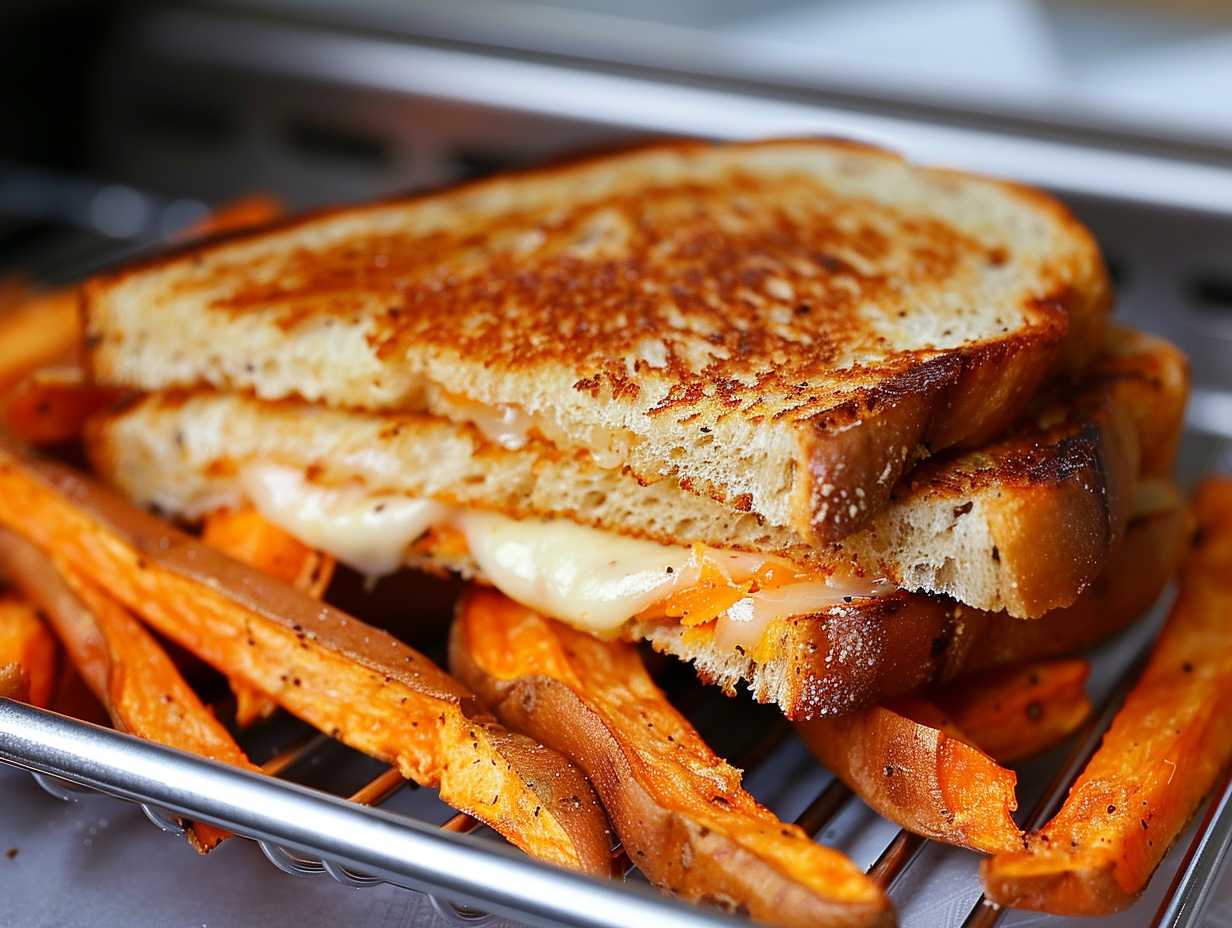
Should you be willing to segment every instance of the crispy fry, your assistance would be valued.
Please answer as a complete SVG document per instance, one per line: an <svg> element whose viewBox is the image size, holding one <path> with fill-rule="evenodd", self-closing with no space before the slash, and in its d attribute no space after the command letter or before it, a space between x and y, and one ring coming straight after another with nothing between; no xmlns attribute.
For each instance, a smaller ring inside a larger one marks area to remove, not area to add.
<svg viewBox="0 0 1232 928"><path fill-rule="evenodd" d="M1003 765L1035 755L1058 743L1078 728L1091 712L1091 706L1084 687L1091 667L1085 659L1044 662L1015 669L986 674L964 680L929 696L938 708L967 739Z"/></svg>
<svg viewBox="0 0 1232 928"><path fill-rule="evenodd" d="M1232 479L1209 480L1199 490L1195 504L1198 532L1183 567L1178 598L1154 648L1149 663L1058 814L1037 834L1030 836L1026 850L994 857L982 866L987 895L1000 904L1061 914L1101 914L1121 910L1133 902L1220 772L1232 759L1232 582Z"/></svg>
<svg viewBox="0 0 1232 928"><path fill-rule="evenodd" d="M45 611L86 684L107 709L115 727L138 736L242 768L256 770L226 730L183 679L163 649L135 618L92 582L75 575L71 570L62 575L49 557L11 531L0 528L0 569ZM205 854L228 836L225 831L203 823L193 823L186 833L195 848Z"/></svg>
<svg viewBox="0 0 1232 928"><path fill-rule="evenodd" d="M397 766L409 779L439 788L442 800L486 823L533 856L593 873L608 873L610 862L606 819L584 776L560 755L501 727L466 689L417 652L396 639L212 549L74 471L0 444L0 521L54 555L63 568L100 586L154 627L223 672L242 677L253 687L276 696L283 708L355 748Z"/></svg>
<svg viewBox="0 0 1232 928"><path fill-rule="evenodd" d="M859 795L870 807L908 830L935 840L989 853L1021 847L1022 835L1011 814L1017 807L1015 792L1017 776L978 748L934 706L920 699L899 699L894 708L876 707L840 716L797 723L797 731L815 756Z"/></svg>
<svg viewBox="0 0 1232 928"><path fill-rule="evenodd" d="M653 683L635 647L619 642L604 642L551 621L492 591L474 589L461 602L450 640L451 667L487 701L505 722L571 757L593 781L631 858L651 881L691 900L706 900L748 913L754 920L777 925L863 925L891 923L892 911L882 892L840 853L815 844L802 829L783 823L740 787L740 773L714 754Z"/></svg>
<svg viewBox="0 0 1232 928"><path fill-rule="evenodd" d="M218 510L205 518L202 541L227 555L294 586L316 599L320 599L332 578L336 564L332 557L304 545L292 536L263 518L255 509ZM229 684L236 698L236 722L242 728L270 716L277 707L277 701L239 679L229 678Z"/></svg>
<svg viewBox="0 0 1232 928"><path fill-rule="evenodd" d="M0 664L0 698L10 698L28 702L28 682L20 665L16 663Z"/></svg>
<svg viewBox="0 0 1232 928"><path fill-rule="evenodd" d="M906 696L879 708L798 724L799 733L816 756L878 812L912 831L937 840L986 852L1021 848L1022 834L1014 822L1016 774L999 765L1037 753L1073 732L1091 710L1083 686L1090 666L1084 660L1040 663L956 683L926 699Z"/></svg>
<svg viewBox="0 0 1232 928"><path fill-rule="evenodd" d="M11 594L0 597L0 664L14 663L21 667L27 682L25 702L44 708L49 706L55 688L58 669L58 648L55 638L38 615L33 605L24 599Z"/></svg>
<svg viewBox="0 0 1232 928"><path fill-rule="evenodd" d="M33 444L44 445L67 442L80 436L90 416L113 405L129 391L87 383L80 366L62 365L37 369L16 384L3 399L3 418L5 426L18 437Z"/></svg>

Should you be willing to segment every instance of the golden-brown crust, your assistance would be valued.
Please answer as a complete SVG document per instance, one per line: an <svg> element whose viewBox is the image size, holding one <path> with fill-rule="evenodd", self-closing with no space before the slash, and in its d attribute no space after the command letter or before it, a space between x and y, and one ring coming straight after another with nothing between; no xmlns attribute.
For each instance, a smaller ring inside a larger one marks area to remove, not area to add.
<svg viewBox="0 0 1232 928"><path fill-rule="evenodd" d="M566 370L577 389L613 403L637 404L644 416L781 421L798 436L792 525L811 542L835 539L861 525L885 500L898 475L922 453L962 441L980 441L1005 425L1064 355L1078 357L1094 340L1075 346L1068 332L1070 316L1092 331L1100 326L1110 297L1097 250L1069 213L1045 195L992 181L963 179L1005 194L1062 227L1065 254L1023 259L930 212L855 195L828 195L825 183L800 171L780 170L770 181L729 158L716 173L658 183L651 175L631 188L554 207L496 210L459 225L410 234L389 226L353 232L332 246L290 245L284 253L263 254L259 267L225 249L271 231L241 232L193 250L176 288L203 288L213 309L242 316L255 307L274 313L287 331L324 318L368 322L365 335L377 358L397 358L410 347L474 359L498 371ZM1000 335L963 327L962 315L986 308L955 310L959 335L945 329L903 348L910 312L933 299L940 313L943 293L975 292L987 271L1010 262L1032 281L994 305L1007 315ZM588 165L619 160L603 156L565 167L550 166L479 181L451 190L291 220L271 228L294 231L326 217L358 218L425 202L459 204L517 181L566 179ZM848 150L863 157L901 163L897 155L853 143L802 139L732 145L722 151L758 155L774 146ZM183 252L94 279L84 289L88 308L136 273L168 267ZM679 141L643 147L634 157L701 155L718 150L708 143ZM920 169L921 182L958 185L958 173ZM725 496L722 482L696 480L696 491Z"/></svg>
<svg viewBox="0 0 1232 928"><path fill-rule="evenodd" d="M1188 392L1186 358L1170 344L1141 332L1110 328L1103 353L1079 379L1061 381L1034 402L1032 412L1008 436L975 451L945 453L918 466L890 495L895 507L965 499L978 501L993 544L991 556L999 562L1001 596L1008 611L1019 617L1034 617L1067 605L1098 576L1122 536L1137 480L1170 473ZM899 580L896 564L865 564ZM955 509L955 524L971 508Z"/></svg>

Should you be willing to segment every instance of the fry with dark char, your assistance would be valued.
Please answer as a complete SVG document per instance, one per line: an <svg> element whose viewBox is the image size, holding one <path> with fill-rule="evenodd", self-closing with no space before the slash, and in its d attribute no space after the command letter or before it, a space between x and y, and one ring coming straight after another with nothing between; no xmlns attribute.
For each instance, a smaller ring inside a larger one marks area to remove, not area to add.
<svg viewBox="0 0 1232 928"><path fill-rule="evenodd" d="M203 524L202 541L227 555L292 585L319 600L332 579L336 564L331 556L310 548L262 517L254 508L244 508L235 510L219 510L208 515ZM236 723L243 728L270 716L278 705L274 699L236 678L229 678L229 684L236 698Z"/></svg>
<svg viewBox="0 0 1232 928"><path fill-rule="evenodd" d="M257 771L227 731L186 682L166 652L127 610L109 598L101 587L70 572L62 575L48 556L8 529L0 529L0 570L40 606L55 629L82 678L106 708L116 728L150 740L249 770ZM205 823L194 823L185 831L193 847L205 854L227 837L227 832Z"/></svg>
<svg viewBox="0 0 1232 928"><path fill-rule="evenodd" d="M1181 573L1178 597L1143 673L1057 815L1037 833L1030 836L1025 850L998 856L984 863L982 873L988 897L999 904L1060 914L1093 915L1119 911L1133 903L1222 770L1232 759L1232 592L1232 479L1212 479L1201 485L1194 505L1198 529Z"/></svg>
<svg viewBox="0 0 1232 928"><path fill-rule="evenodd" d="M58 567L106 588L108 593L148 623L216 668L276 697L285 709L350 746L399 767L404 776L439 789L442 800L488 824L530 855L583 871L606 874L610 868L610 846L604 813L583 775L558 754L501 727L471 693L419 653L390 636L238 561L228 558L69 468L28 456L10 444L0 443L0 522L55 556Z"/></svg>
<svg viewBox="0 0 1232 928"><path fill-rule="evenodd" d="M16 595L6 594L0 597L0 664L16 664L22 669L27 683L24 700L33 705L44 708L49 706L56 687L58 667L58 647L54 637L30 602Z"/></svg>
<svg viewBox="0 0 1232 928"><path fill-rule="evenodd" d="M879 925L892 923L892 908L880 890L841 853L815 844L802 829L782 822L740 787L740 773L715 755L654 684L633 645L603 641L548 619L492 591L475 588L460 603L449 643L451 668L480 695L507 724L568 755L586 772L599 793L630 858L651 881L685 898L718 904L764 923L779 925Z"/></svg>
<svg viewBox="0 0 1232 928"><path fill-rule="evenodd" d="M1045 662L985 674L964 680L932 694L928 697L961 733L1001 764L1012 763L1035 755L1055 745L1074 732L1090 714L1091 705L1084 686L1090 671L1090 663L1082 658Z"/></svg>
<svg viewBox="0 0 1232 928"><path fill-rule="evenodd" d="M1017 807L1015 792L1017 776L974 745L931 704L919 699L903 699L894 708L876 707L839 716L797 723L796 729L812 753L874 810L908 830L937 841L990 853L1021 847L1021 832L1011 816Z"/></svg>

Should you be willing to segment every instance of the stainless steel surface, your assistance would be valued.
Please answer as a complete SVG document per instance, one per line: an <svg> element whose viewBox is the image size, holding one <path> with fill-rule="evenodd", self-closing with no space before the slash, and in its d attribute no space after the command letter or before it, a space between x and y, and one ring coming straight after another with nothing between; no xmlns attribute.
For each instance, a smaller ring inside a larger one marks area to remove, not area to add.
<svg viewBox="0 0 1232 928"><path fill-rule="evenodd" d="M1004 127L1014 122L1090 135L1097 132L1141 139L1202 141L1232 154L1232 115L1225 102L1232 89L1232 22L1223 3L1095 3L1066 0L811 0L697 0L665 4L651 0L457 0L378 0L342 5L325 0L229 0L223 5L297 21L405 38L433 39L694 77L734 80L812 91L865 109L922 108L957 119L975 117Z"/></svg>
<svg viewBox="0 0 1232 928"><path fill-rule="evenodd" d="M1155 924L1164 928L1181 928L1198 918L1218 890L1218 879L1232 844L1232 767L1224 775L1223 781L1198 828L1197 835L1179 870L1165 902L1157 913Z"/></svg>
<svg viewBox="0 0 1232 928"><path fill-rule="evenodd" d="M203 202L186 198L167 198L122 184L110 184L45 171L23 165L0 162L0 214L8 218L56 223L73 227L118 240L154 242L166 239L205 218L209 209Z"/></svg>
<svg viewBox="0 0 1232 928"><path fill-rule="evenodd" d="M282 126L296 126L308 112L341 130L365 133L387 151L369 180L422 179L442 130L417 112L432 101L450 100L456 121L461 106L540 117L551 130L544 138L523 133L517 145L541 148L589 126L591 138L616 131L735 138L800 134L842 135L883 144L924 163L939 163L1011 177L1065 191L1232 215L1232 171L1226 154L1167 152L1080 143L1057 133L1013 133L964 124L845 108L807 97L758 86L709 85L531 59L308 28L292 24L234 19L219 14L174 10L140 21L116 54L127 59L167 62L162 93L173 96L178 81L192 99L216 100L220 109L231 107L236 158L268 169L279 159L291 170L304 170L305 158L292 158ZM168 168L151 152L124 146L110 129L112 156L124 158L129 169L155 176ZM499 123L472 112L470 124L452 127L455 135L474 135L477 144L508 148ZM114 117L104 124L121 126L134 94L113 93ZM243 101L228 92L227 74L247 91ZM117 64L117 79L125 87L123 62ZM347 95L368 105L345 107Z"/></svg>

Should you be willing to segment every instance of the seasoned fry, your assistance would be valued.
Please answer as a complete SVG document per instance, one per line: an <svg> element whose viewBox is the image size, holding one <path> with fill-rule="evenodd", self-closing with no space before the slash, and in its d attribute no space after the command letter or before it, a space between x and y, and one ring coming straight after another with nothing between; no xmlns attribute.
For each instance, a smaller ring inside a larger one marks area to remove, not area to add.
<svg viewBox="0 0 1232 928"><path fill-rule="evenodd" d="M44 610L86 684L107 709L115 727L135 735L242 768L256 770L226 730L183 679L165 651L139 623L98 586L69 572L62 576L49 557L8 529L0 529L0 569ZM228 836L226 832L205 823L193 823L186 833L195 848L205 854Z"/></svg>
<svg viewBox="0 0 1232 928"><path fill-rule="evenodd" d="M0 698L10 698L28 702L28 683L20 665L16 663L0 664Z"/></svg>
<svg viewBox="0 0 1232 928"><path fill-rule="evenodd" d="M332 578L336 564L332 557L304 545L292 536L266 520L253 508L222 510L210 514L204 521L202 541L229 556L294 586L316 599L320 599ZM239 679L229 678L229 684L236 698L236 722L242 728L270 716L277 707L277 701Z"/></svg>
<svg viewBox="0 0 1232 928"><path fill-rule="evenodd" d="M1037 754L1058 743L1077 729L1090 714L1091 705L1084 686L1091 667L1083 658L1040 663L966 679L929 696L938 708L967 739L1002 764L1011 763Z"/></svg>
<svg viewBox="0 0 1232 928"><path fill-rule="evenodd" d="M994 759L973 745L936 707L921 700L907 699L898 701L896 708L876 707L836 717L823 718L797 724L797 731L814 755L877 812L913 832L938 841L990 853L1021 847L1021 832L1011 816L1016 808L1016 773L998 765Z"/></svg>
<svg viewBox="0 0 1232 928"><path fill-rule="evenodd" d="M1017 853L1000 855L984 863L983 874L987 895L999 904L1061 914L1090 915L1119 911L1134 901L1221 771L1232 759L1232 591L1232 479L1210 480L1200 487L1195 504L1198 531L1183 567L1178 597L1147 666L1058 814Z"/></svg>
<svg viewBox="0 0 1232 928"><path fill-rule="evenodd" d="M5 427L23 440L36 445L47 445L71 441L80 436L89 417L115 404L128 391L87 383L79 366L63 365L38 369L17 383L3 399L3 418Z"/></svg>
<svg viewBox="0 0 1232 928"><path fill-rule="evenodd" d="M39 707L48 708L55 688L58 669L58 648L54 636L39 617L34 606L23 598L9 594L0 597L0 664L16 664L23 670L27 684L25 701Z"/></svg>
<svg viewBox="0 0 1232 928"><path fill-rule="evenodd" d="M586 772L598 790L631 859L651 881L688 899L705 900L748 913L754 920L777 925L863 925L891 923L892 911L882 892L841 854L813 843L804 830L783 823L740 787L740 773L714 754L652 682L635 647L619 642L604 642L547 619L494 592L474 588L460 604L450 643L451 666L508 724L569 756Z"/></svg>
<svg viewBox="0 0 1232 928"><path fill-rule="evenodd" d="M442 800L486 823L531 855L562 865L605 875L611 867L606 819L584 776L560 755L500 726L467 690L416 651L384 633L220 553L137 508L83 475L0 444L0 522L55 556L58 566L100 586L147 622L219 670L240 677L260 691L274 695L285 709L358 750L398 766L404 775L426 786L438 786Z"/></svg>

